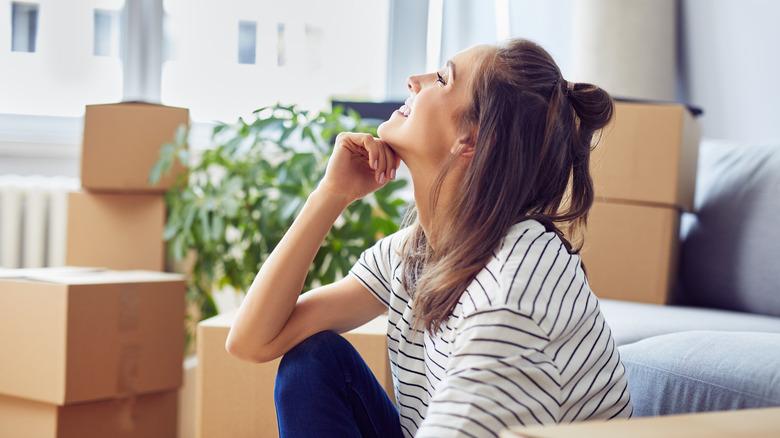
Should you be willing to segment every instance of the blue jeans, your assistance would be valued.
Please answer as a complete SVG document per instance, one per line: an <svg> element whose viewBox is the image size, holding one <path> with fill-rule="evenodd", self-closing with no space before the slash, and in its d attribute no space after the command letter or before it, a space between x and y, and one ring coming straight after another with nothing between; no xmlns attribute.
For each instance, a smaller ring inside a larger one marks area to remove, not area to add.
<svg viewBox="0 0 780 438"><path fill-rule="evenodd" d="M292 437L402 437L398 411L359 354L349 342L334 332L325 331L312 336L289 351L282 359L277 373L274 393L280 438Z"/></svg>

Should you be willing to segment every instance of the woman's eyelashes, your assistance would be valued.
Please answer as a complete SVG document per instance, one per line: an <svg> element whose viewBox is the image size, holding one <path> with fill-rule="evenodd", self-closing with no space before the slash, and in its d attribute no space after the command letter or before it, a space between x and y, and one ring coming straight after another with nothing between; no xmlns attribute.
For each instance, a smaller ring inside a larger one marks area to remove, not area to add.
<svg viewBox="0 0 780 438"><path fill-rule="evenodd" d="M446 82L443 76L438 72L437 73L437 82L439 82L441 86L447 85L446 84Z"/></svg>

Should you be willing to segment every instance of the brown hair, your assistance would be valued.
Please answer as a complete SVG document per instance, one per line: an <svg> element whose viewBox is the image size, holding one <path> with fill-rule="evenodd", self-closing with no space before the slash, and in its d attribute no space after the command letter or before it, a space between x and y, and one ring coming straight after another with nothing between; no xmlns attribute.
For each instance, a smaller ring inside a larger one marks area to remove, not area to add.
<svg viewBox="0 0 780 438"><path fill-rule="evenodd" d="M477 127L473 157L455 189L456 196L445 211L433 209L436 225L434 251L412 208L405 222L413 227L402 249L404 264L403 284L412 296L416 327L435 333L453 311L463 291L483 267L511 226L526 219L535 219L560 236L570 253L577 253L581 247L581 234L594 198L589 162L593 134L610 122L613 112L612 98L599 87L584 83L569 85L550 55L536 43L520 39L511 39L488 49L478 61L472 86L472 102L460 115L461 128ZM439 173L431 198L434 206L444 178L455 160L452 156Z"/></svg>

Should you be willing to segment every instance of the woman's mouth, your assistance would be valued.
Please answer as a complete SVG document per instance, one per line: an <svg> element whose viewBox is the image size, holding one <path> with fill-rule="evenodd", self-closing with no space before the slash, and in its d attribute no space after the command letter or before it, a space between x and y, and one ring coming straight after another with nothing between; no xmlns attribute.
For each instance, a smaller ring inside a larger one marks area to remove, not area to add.
<svg viewBox="0 0 780 438"><path fill-rule="evenodd" d="M414 99L413 95L405 101L404 105L401 106L398 111L405 117L409 116L412 110Z"/></svg>

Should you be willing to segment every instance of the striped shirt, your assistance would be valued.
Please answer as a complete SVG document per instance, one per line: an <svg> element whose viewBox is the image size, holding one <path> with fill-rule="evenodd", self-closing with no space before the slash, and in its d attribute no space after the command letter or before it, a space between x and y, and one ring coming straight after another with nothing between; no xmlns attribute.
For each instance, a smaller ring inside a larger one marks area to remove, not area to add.
<svg viewBox="0 0 780 438"><path fill-rule="evenodd" d="M530 220L513 225L490 259L462 294L453 312L438 334L414 333L412 326L411 298L402 285L402 259L399 253L408 229L402 230L381 240L364 252L350 273L389 308L387 339L397 405L404 434L409 437L442 437L447 436L496 437L501 430L514 425L567 422L597 418L630 417L632 409L624 370L609 328L600 312L597 298L590 291L579 256L569 254L560 239L536 221Z"/></svg>

